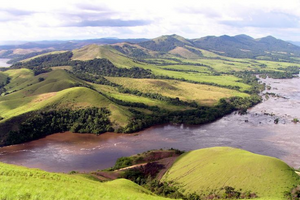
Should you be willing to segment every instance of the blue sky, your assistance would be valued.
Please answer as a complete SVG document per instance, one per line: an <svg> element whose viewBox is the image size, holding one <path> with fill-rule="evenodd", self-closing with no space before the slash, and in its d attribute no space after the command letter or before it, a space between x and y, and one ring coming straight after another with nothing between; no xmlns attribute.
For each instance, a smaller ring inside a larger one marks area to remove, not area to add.
<svg viewBox="0 0 300 200"><path fill-rule="evenodd" d="M271 35L284 40L300 41L300 0L250 0L204 0L153 0L149 1L135 0L63 0L40 1L36 0L2 0L0 7L0 43L7 41L61 40L98 38L107 37L130 38L154 38L162 35L173 34L177 34L187 38L198 38L209 35L229 35L246 34L256 38Z"/></svg>

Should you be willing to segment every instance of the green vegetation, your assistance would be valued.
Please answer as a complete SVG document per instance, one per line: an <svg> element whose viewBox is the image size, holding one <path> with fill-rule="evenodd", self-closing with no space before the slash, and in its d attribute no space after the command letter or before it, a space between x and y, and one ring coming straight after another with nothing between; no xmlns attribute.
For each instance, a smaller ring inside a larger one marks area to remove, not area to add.
<svg viewBox="0 0 300 200"><path fill-rule="evenodd" d="M105 58L86 61L71 60L72 51L59 54L50 54L36 57L25 62L15 64L8 70L3 73L12 80L4 87L5 91L0 99L0 110L3 112L1 130L5 130L2 134L2 138L11 138L7 131L15 130L13 133L22 133L22 126L16 128L15 122L20 123L29 116L31 123L35 121L34 114L27 114L31 112L38 113L38 111L47 112L64 108L80 109L90 107L106 108L110 113L109 118L111 125L106 130L129 133L160 123L170 122L177 123L200 124L214 120L231 111L240 108L241 104L249 100L253 103L258 102L246 94L239 91L176 80L161 80L153 74L151 70L138 67L124 68L119 68ZM65 129L46 129L51 131L46 133L33 133L20 138L20 140L10 139L5 144L16 143L36 138L58 131L72 130L78 133L80 129L63 128ZM225 98L229 99L235 97L241 97L242 101L238 103L233 99L219 103L220 99ZM100 133L89 128L82 132L91 132ZM68 70L57 69L53 71L57 66L61 66ZM132 78L117 79L112 77L123 77L123 76ZM73 123L69 122L69 127L73 127ZM136 79L138 78L149 78L147 79ZM178 73L182 73L179 69Z"/></svg>
<svg viewBox="0 0 300 200"><path fill-rule="evenodd" d="M72 112L93 107L107 109L110 127L99 132L89 128L72 130L76 132L92 132L99 133L105 130L112 130L116 132L131 133L156 124L167 123L201 124L213 121L235 110L239 110L240 114L246 113L247 109L260 101L258 94L264 87L258 84L255 74L259 73L263 76L271 76L279 78L288 78L299 72L299 64L288 62L275 62L270 60L260 60L248 58L235 58L218 55L221 51L215 52L201 49L200 40L188 40L177 35L161 37L136 44L124 43L103 46L91 45L71 51L59 51L47 52L42 54L34 53L22 56L23 60L14 64L7 70L0 73L0 111L1 115L0 136L2 140L8 136L9 131L21 132L21 124L26 120L34 120L34 114L45 113L66 109ZM69 122L68 127L72 127L73 123ZM24 136L24 138L38 138L34 137ZM57 129L48 129L52 132Z"/></svg>
<svg viewBox="0 0 300 200"><path fill-rule="evenodd" d="M297 186L290 191L287 191L285 194L285 196L288 198L286 199L293 200L298 200L300 197L300 185Z"/></svg>
<svg viewBox="0 0 300 200"><path fill-rule="evenodd" d="M98 134L110 131L113 131L112 125L108 117L110 113L107 109L103 108L86 108L88 109L73 110L67 109L50 111L46 112L25 114L29 118L22 123L21 124L18 131L10 131L7 136L4 143L8 145L22 143L43 137L52 133L69 131L79 133L91 133Z"/></svg>
<svg viewBox="0 0 300 200"><path fill-rule="evenodd" d="M242 150L225 147L216 147L214 148L202 149L184 153L181 151L172 149L166 150L154 150L128 157L120 158L116 163L115 167L108 170L82 174L73 170L68 174L51 173L36 169L30 169L2 163L0 163L0 168L1 172L0 181L1 199L76 199L164 199L164 197L188 200L221 199L251 199L256 198L264 200L271 200L297 199L299 196L299 188L300 178L294 171L283 162L275 158L255 154ZM116 173L112 177L119 178L112 181L101 182L100 176L105 173L108 174ZM175 162L172 166L168 165L164 158L177 158ZM160 180L160 174L162 170L168 170L166 174ZM132 166L124 169L113 171L128 166Z"/></svg>
<svg viewBox="0 0 300 200"><path fill-rule="evenodd" d="M208 193L211 191L217 191L225 186L229 186L246 191L254 192L262 199L285 199L284 195L286 191L290 191L294 186L300 183L300 177L295 173L293 169L283 162L275 158L254 154L243 150L225 147L216 147L214 148L202 149L189 152L182 155L177 160L164 176L161 181L173 181L181 186L181 191L185 194L191 194L195 192L197 194Z"/></svg>
<svg viewBox="0 0 300 200"><path fill-rule="evenodd" d="M244 150L237 149L226 147L213 147L215 148L201 149L185 153L181 151L172 149L166 150L154 150L128 157L123 157L118 159L114 167L110 169L91 173L100 176L110 176L115 178L119 177L128 179L140 185L154 193L160 196L178 199L193 200L218 199L252 199L256 198L264 200L275 199L282 200L287 199L295 199L299 198L299 188L300 178L293 169L283 162L275 158L254 154Z"/></svg>
<svg viewBox="0 0 300 200"><path fill-rule="evenodd" d="M92 180L76 174L72 175L45 172L40 170L21 167L0 163L1 174L0 179L0 199L9 199L14 200L16 199L31 200L35 199L52 200L70 199L74 200L107 199L143 199L147 200L156 199L164 199L153 194L149 191L128 180L120 179L104 183L100 183L99 181Z"/></svg>
<svg viewBox="0 0 300 200"><path fill-rule="evenodd" d="M113 167L108 170L116 170L134 165L138 165L137 164L153 162L161 159L171 157L178 156L184 153L184 151L179 151L181 150L170 148L172 149L164 150L152 150L128 157L122 157L118 159L117 160L114 167Z"/></svg>
<svg viewBox="0 0 300 200"><path fill-rule="evenodd" d="M136 44L128 43L101 46L91 45L70 51L34 52L27 50L29 54L15 56L12 50L1 51L1 57L9 56L13 65L8 69L0 69L0 145L9 145L37 139L53 133L67 131L99 134L108 131L131 133L156 124L167 123L201 124L213 121L235 110L240 114L246 113L248 108L262 101L258 94L264 86L257 83L256 73L262 77L283 78L291 78L299 73L300 66L299 62L300 48L270 37L258 40L242 35L233 37L225 36L189 40L177 35L156 38ZM70 175L49 173L38 170L12 166L0 163L1 175L0 179L1 199L163 199L152 194L151 192L165 197L195 200L219 198L228 199L247 198L274 199L295 198L299 197L299 177L293 170L280 160L232 148L209 148L182 154L165 175L159 173L165 170L163 163L155 162L159 159L180 154L183 152L165 151L165 155L159 151L152 151L124 158L120 158L111 170L115 170L133 165L137 166L126 170L122 169L118 172L124 177L144 186L143 188L127 180L121 179L111 182L99 183L98 178L92 174L79 174L74 171ZM299 123L296 117L292 122ZM280 122L276 118L274 123Z"/></svg>
<svg viewBox="0 0 300 200"><path fill-rule="evenodd" d="M201 105L211 105L216 104L219 99L223 98L227 98L235 96L243 97L247 97L250 95L233 90L212 86L197 84L190 83L174 80L168 80L146 79L119 78L111 77L107 77L108 80L119 85L121 85L126 88L130 88L134 90L137 90L144 93L157 93L167 97L176 98L176 97L184 101L190 102L194 101Z"/></svg>
<svg viewBox="0 0 300 200"><path fill-rule="evenodd" d="M254 58L258 59L261 58L278 61L282 60L286 61L289 60L294 60L293 57L295 56L299 56L299 47L286 42L275 38L271 36L266 37L259 39L254 39L246 35L238 35L232 37L225 35L218 37L212 36L208 36L203 38L190 40L192 41L194 46L200 48L212 51L223 56L233 57L240 58Z"/></svg>
<svg viewBox="0 0 300 200"><path fill-rule="evenodd" d="M10 78L5 74L1 72L0 73L0 95L5 92L6 92L6 90L5 85L6 85L10 82Z"/></svg>

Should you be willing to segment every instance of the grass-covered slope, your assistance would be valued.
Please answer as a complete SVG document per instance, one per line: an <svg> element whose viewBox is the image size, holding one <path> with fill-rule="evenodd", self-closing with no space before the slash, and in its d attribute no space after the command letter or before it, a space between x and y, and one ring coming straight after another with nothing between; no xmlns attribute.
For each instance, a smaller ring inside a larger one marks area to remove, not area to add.
<svg viewBox="0 0 300 200"><path fill-rule="evenodd" d="M7 79L8 76L6 75L2 72L0 72L0 85L4 85L6 83Z"/></svg>
<svg viewBox="0 0 300 200"><path fill-rule="evenodd" d="M21 115L28 112L40 110L45 109L51 109L53 108L58 109L71 108L71 109L91 107L104 107L108 108L111 112L110 119L118 124L123 126L128 123L128 117L130 114L127 110L115 104L110 101L105 97L97 92L87 88L81 87L74 87L57 92L53 92L31 96L22 98L10 99L0 100L0 108L1 116L6 120L16 116Z"/></svg>
<svg viewBox="0 0 300 200"><path fill-rule="evenodd" d="M173 181L177 183L181 186L185 193L191 193L195 192L199 194L205 192L214 191L226 186L230 186L245 191L250 191L254 192L262 199L284 199L284 192L289 191L295 185L300 184L300 178L288 165L278 159L266 156L254 154L244 150L226 147L216 147L197 150L186 153L179 157L178 159L163 177L162 181Z"/></svg>
<svg viewBox="0 0 300 200"><path fill-rule="evenodd" d="M222 98L228 98L234 96L246 97L250 95L233 90L212 86L198 84L190 83L174 80L143 79L121 78L111 77L106 78L112 82L122 85L127 88L131 88L146 93L158 93L163 95L174 98L178 97L181 100L189 102L194 101L202 105L212 105L218 102Z"/></svg>
<svg viewBox="0 0 300 200"><path fill-rule="evenodd" d="M14 116L30 111L40 109L46 106L48 106L53 102L54 104L55 98L51 99L56 96L61 96L65 93L60 91L77 86L85 86L86 84L81 80L76 78L70 74L62 70L57 70L44 74L37 76L33 76L33 72L31 70L22 68L23 69L9 70L4 73L11 77L11 80L9 84L5 86L6 90L6 94L0 97L0 110L5 119ZM64 97L59 100L64 102Z"/></svg>
<svg viewBox="0 0 300 200"><path fill-rule="evenodd" d="M22 167L0 163L0 169L1 173L0 180L0 199L6 199L13 200L18 199L27 200L31 199L52 200L72 199L73 200L87 200L94 199L92 200L117 199L143 199L147 200L162 199L166 199L152 194L152 193L130 181L122 179L104 183L85 178L80 176L46 172L41 170L34 169L30 169Z"/></svg>
<svg viewBox="0 0 300 200"><path fill-rule="evenodd" d="M129 68L137 65L136 64L132 59L131 59L127 57L113 48L109 46L101 46L97 45L93 44L95 45L89 45L82 48L73 50L73 55L72 60L79 60L83 61L92 60L96 58L101 59L101 58L105 58L111 61L115 66L125 68Z"/></svg>
<svg viewBox="0 0 300 200"><path fill-rule="evenodd" d="M88 84L82 80L63 70L55 70L48 73L44 73L34 77L32 70L22 68L22 69L9 70L3 73L11 78L10 83L4 87L7 89L5 95L0 96L0 111L2 119L1 122L4 122L14 117L33 111L55 109L63 109L67 108L72 109L80 109L90 107L107 108L111 112L110 119L116 126L126 126L128 122L128 118L131 114L124 108L112 102L108 99L98 92L90 88Z"/></svg>

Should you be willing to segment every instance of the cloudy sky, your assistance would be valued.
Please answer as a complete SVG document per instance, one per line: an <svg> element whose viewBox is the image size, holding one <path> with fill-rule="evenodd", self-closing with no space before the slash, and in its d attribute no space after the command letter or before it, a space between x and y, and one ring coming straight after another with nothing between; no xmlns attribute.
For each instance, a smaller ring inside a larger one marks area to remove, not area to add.
<svg viewBox="0 0 300 200"><path fill-rule="evenodd" d="M278 38L286 40L300 41L300 0L153 0L149 1L141 0L52 0L48 1L38 0L1 0L0 11L0 43L7 41L61 40L76 39L84 39L108 37L129 38L152 38L168 34L177 34L187 38L198 38L209 35L229 35L246 34L256 38L272 35Z"/></svg>

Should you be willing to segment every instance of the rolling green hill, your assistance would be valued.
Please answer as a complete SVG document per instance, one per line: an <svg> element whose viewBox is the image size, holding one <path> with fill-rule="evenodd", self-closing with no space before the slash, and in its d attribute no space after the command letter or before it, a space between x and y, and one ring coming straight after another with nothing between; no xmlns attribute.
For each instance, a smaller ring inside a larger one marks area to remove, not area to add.
<svg viewBox="0 0 300 200"><path fill-rule="evenodd" d="M31 169L0 163L1 176L0 177L0 199L21 200L19 199L26 200L40 199L47 200L60 200L64 199L81 200L100 199L98 200L109 199L138 199L152 200L166 199L153 194L149 191L128 180L120 179L114 181L102 183L97 181L91 176L85 177L77 175L70 175L55 173L51 173L36 169Z"/></svg>
<svg viewBox="0 0 300 200"><path fill-rule="evenodd" d="M226 147L216 147L212 148L202 149L188 152L180 156L177 160L164 176L161 181L173 181L179 185L184 193L191 193L195 192L199 194L203 193L203 192L207 194L212 191L218 193L219 189L228 186L235 188L238 190L255 192L261 199L285 199L284 192L288 191L296 185L300 183L300 177L286 164L278 159L266 156L254 154L243 150Z"/></svg>
<svg viewBox="0 0 300 200"><path fill-rule="evenodd" d="M105 58L111 61L115 66L123 68L128 68L136 66L136 63L131 59L127 57L113 48L109 46L101 46L93 44L94 45L89 45L84 47L80 49L73 50L73 55L72 60L80 60L84 61L88 60L92 60L96 58Z"/></svg>
<svg viewBox="0 0 300 200"><path fill-rule="evenodd" d="M254 39L246 35L239 35L231 37L231 36L224 35L219 37L211 36L206 37L198 39L192 39L193 43L196 47L212 51L218 54L227 56L231 57L244 58L258 58L261 56L265 56L266 59L271 60L286 60L293 59L294 56L299 56L300 48L297 46L285 41L277 39L271 36L266 37L258 39Z"/></svg>

